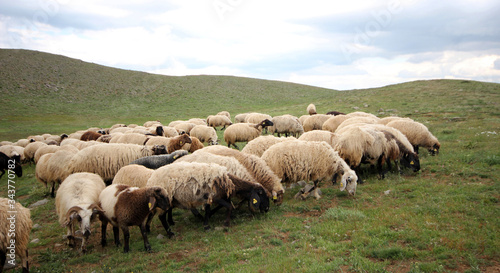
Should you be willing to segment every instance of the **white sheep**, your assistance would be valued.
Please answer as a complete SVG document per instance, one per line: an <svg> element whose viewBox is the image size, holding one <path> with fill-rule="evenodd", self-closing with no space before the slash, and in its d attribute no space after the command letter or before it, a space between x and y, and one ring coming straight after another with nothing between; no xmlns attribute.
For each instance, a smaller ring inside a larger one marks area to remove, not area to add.
<svg viewBox="0 0 500 273"><path fill-rule="evenodd" d="M48 145L42 142L36 141L37 142L32 142L27 145L24 150L24 155L26 160L30 162L34 162L34 156L37 150L42 147L45 146L47 146Z"/></svg>
<svg viewBox="0 0 500 273"><path fill-rule="evenodd" d="M275 116L271 120L274 126L270 126L268 130L272 134L276 133L279 137L283 134L288 137L290 135L297 137L301 135L304 131L304 129L298 118L294 116L286 114L288 115Z"/></svg>
<svg viewBox="0 0 500 273"><path fill-rule="evenodd" d="M37 163L40 157L45 154L49 153L53 153L57 152L60 148L60 146L54 145L48 145L46 146L42 146L35 151L34 158L33 158L35 163Z"/></svg>
<svg viewBox="0 0 500 273"><path fill-rule="evenodd" d="M390 122L396 120L404 119L413 121L412 119L408 118L399 117L395 116L388 116L390 117L385 117L380 119L378 122L379 124L386 125Z"/></svg>
<svg viewBox="0 0 500 273"><path fill-rule="evenodd" d="M228 146L233 145L237 149L239 149L236 144L236 142L247 142L252 140L256 138L262 134L262 129L267 126L271 126L274 124L270 120L266 119L261 121L261 122L257 124L249 123L239 123L231 125L225 130L224 135L224 139Z"/></svg>
<svg viewBox="0 0 500 273"><path fill-rule="evenodd" d="M414 147L414 151L417 153L420 146L426 148L432 155L439 154L440 144L438 140L429 130L426 126L419 122L408 120L401 119L399 120L395 120L388 123L387 122L387 126L392 127L397 129L407 137L410 142Z"/></svg>
<svg viewBox="0 0 500 273"><path fill-rule="evenodd" d="M190 134L190 132L197 124L185 121L180 123L179 123L174 126L173 126L177 131L180 134Z"/></svg>
<svg viewBox="0 0 500 273"><path fill-rule="evenodd" d="M143 145L147 142L150 137L144 134L138 133L125 133L117 138L113 137L110 141L110 143L121 143L132 144Z"/></svg>
<svg viewBox="0 0 500 273"><path fill-rule="evenodd" d="M337 136L336 134L329 131L319 130L314 130L307 132L302 135L298 138L299 140L310 141L324 141L330 145L333 148L336 142Z"/></svg>
<svg viewBox="0 0 500 273"><path fill-rule="evenodd" d="M144 146L133 144L102 144L88 147L79 151L70 161L68 169L69 173L84 172L90 172L98 174L108 183L111 183L114 176L120 168L139 158L152 155L166 153L165 146Z"/></svg>
<svg viewBox="0 0 500 273"><path fill-rule="evenodd" d="M29 272L28 247L29 237L33 224L31 218L30 210L24 207L19 203L7 198L0 198L0 225L0 273L2 270L6 262L12 266L16 265L15 260L16 256L21 259L22 268L23 272Z"/></svg>
<svg viewBox="0 0 500 273"><path fill-rule="evenodd" d="M226 116L222 115L211 115L207 117L207 122L208 126L212 127L216 130L217 127L222 127L222 129L223 131L226 127L231 125L232 123L230 119Z"/></svg>
<svg viewBox="0 0 500 273"><path fill-rule="evenodd" d="M264 135L256 138L248 142L242 150L241 152L255 155L259 157L263 156L262 155L268 148L277 143L284 141L292 140L296 140L296 138L294 137L276 137L272 135Z"/></svg>
<svg viewBox="0 0 500 273"><path fill-rule="evenodd" d="M306 132L314 130L321 130L324 122L330 118L331 116L329 115L321 114L318 114L310 116L304 120L303 124L304 132Z"/></svg>
<svg viewBox="0 0 500 273"><path fill-rule="evenodd" d="M35 175L38 181L42 182L46 187L48 184L52 184L51 189L51 196L54 197L56 184L61 184L66 178L69 174L68 169L69 164L73 156L79 151L76 147L72 146L63 146L63 148L54 153L45 154L40 158L35 170Z"/></svg>
<svg viewBox="0 0 500 273"><path fill-rule="evenodd" d="M347 116L352 117L359 117L361 116L366 117L370 117L376 119L378 119L378 117L370 113L363 112L361 111L356 111L358 112L353 112L346 114Z"/></svg>
<svg viewBox="0 0 500 273"><path fill-rule="evenodd" d="M350 118L350 116L342 115L337 115L331 117L324 122L321 129L324 130L332 132L335 132L339 125L346 120Z"/></svg>
<svg viewBox="0 0 500 273"><path fill-rule="evenodd" d="M167 196L167 192L162 187L144 187L146 188L131 187L127 185L117 184L112 184L106 188L100 193L99 198L101 206L104 211L101 219L102 223L101 228L101 245L106 247L106 229L109 222L113 225L115 244L119 246L119 228L124 232L124 252L126 253L130 251L129 242L130 236L129 227L134 225L139 226L143 238L145 250L151 252L151 247L147 237L146 224L146 220L149 214L158 207L166 212L170 207L170 202Z"/></svg>
<svg viewBox="0 0 500 273"><path fill-rule="evenodd" d="M75 230L75 226L78 222L83 238L81 249L82 253L86 251L86 242L91 234L91 224L95 219L98 214L102 213L102 209L98 206L99 200L99 195L105 187L104 181L97 174L82 172L84 173L75 173L68 176L60 186L57 192L55 203L56 207L56 211L59 217L59 222L62 226L67 227L67 237L69 246L74 248Z"/></svg>
<svg viewBox="0 0 500 273"><path fill-rule="evenodd" d="M220 111L220 112L216 114L218 115L222 115L227 116L230 120L231 118L231 116L229 112L227 111Z"/></svg>
<svg viewBox="0 0 500 273"><path fill-rule="evenodd" d="M251 113L239 113L241 114L237 114L234 118L235 118L235 123L244 123L247 115Z"/></svg>
<svg viewBox="0 0 500 273"><path fill-rule="evenodd" d="M347 119L340 124L337 128L335 132L335 133L339 133L341 132L343 128L353 125L357 126L363 124L377 124L380 119L366 116L355 116L357 117L352 117Z"/></svg>
<svg viewBox="0 0 500 273"><path fill-rule="evenodd" d="M260 123L265 120L271 120L272 118L273 117L267 114L257 113L249 113L245 118L245 123L251 123L256 124Z"/></svg>
<svg viewBox="0 0 500 273"><path fill-rule="evenodd" d="M316 108L314 104L313 105L312 103L307 106L307 111L309 115L313 115L317 114Z"/></svg>
<svg viewBox="0 0 500 273"><path fill-rule="evenodd" d="M113 179L112 184L121 184L141 188L145 186L148 180L154 171L154 170L141 165L135 164L131 164L121 168L117 173Z"/></svg>
<svg viewBox="0 0 500 273"><path fill-rule="evenodd" d="M316 190L319 188L319 182L324 180L334 182L337 175L341 175L340 191L347 189L348 194L354 195L356 190L357 180L357 176L331 146L324 142L312 142L297 140L295 141L289 141L278 143L270 147L262 156L262 158L276 175L281 178L283 182L288 183L297 182L303 180L314 182L314 187L307 193L302 193L302 197L312 191L318 200L320 197Z"/></svg>
<svg viewBox="0 0 500 273"><path fill-rule="evenodd" d="M218 143L217 141L218 137L216 132L214 128L206 125L196 125L196 126L192 128L190 132L190 136L198 138L201 142L205 142L209 144L210 145L217 145Z"/></svg>

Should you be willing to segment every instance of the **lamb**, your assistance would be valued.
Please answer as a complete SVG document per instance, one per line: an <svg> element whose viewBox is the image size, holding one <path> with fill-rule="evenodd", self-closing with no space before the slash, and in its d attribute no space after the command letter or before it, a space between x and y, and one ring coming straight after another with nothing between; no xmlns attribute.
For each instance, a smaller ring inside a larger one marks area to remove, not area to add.
<svg viewBox="0 0 500 273"><path fill-rule="evenodd" d="M2 272L6 261L11 265L15 265L15 260L16 256L21 259L22 268L23 272L29 272L28 249L29 237L33 224L31 217L30 210L24 207L19 203L7 198L0 198L0 224L0 272ZM16 231L12 231L14 225Z"/></svg>
<svg viewBox="0 0 500 273"><path fill-rule="evenodd" d="M141 165L147 168L152 169L157 169L165 165L173 163L173 162L179 158L188 154L188 152L184 150L178 150L169 154L148 156L140 158L131 162L130 164L134 164Z"/></svg>
<svg viewBox="0 0 500 273"><path fill-rule="evenodd" d="M395 120L388 123L387 126L392 127L397 129L407 137L410 142L414 147L414 151L418 154L419 147L421 146L427 149L433 155L439 154L440 144L437 138L430 132L426 126L421 123L414 121L399 119L401 120Z"/></svg>
<svg viewBox="0 0 500 273"><path fill-rule="evenodd" d="M296 138L294 137L276 137L272 135L267 135L265 136L260 136L248 142L242 150L243 153L257 155L255 156L261 157L265 150L266 150L273 145L280 142L285 141L292 140L296 140Z"/></svg>
<svg viewBox="0 0 500 273"><path fill-rule="evenodd" d="M311 141L324 141L330 145L333 148L336 143L337 135L334 133L328 131L318 130L314 130L305 133L297 139L300 139L298 140Z"/></svg>
<svg viewBox="0 0 500 273"><path fill-rule="evenodd" d="M229 226L232 209L229 199L235 190L235 186L229 177L226 168L212 163L181 162L164 166L156 170L148 181L147 186L157 186L165 188L172 207L168 210L169 218L168 224L166 218L167 212L160 214L159 217L169 237L175 235L170 231L169 223L173 224L171 210L176 207L193 210L201 206L205 208L204 226L205 230L211 229L208 223L210 215L210 204L216 203L227 208L227 213L225 226Z"/></svg>
<svg viewBox="0 0 500 273"><path fill-rule="evenodd" d="M250 141L257 137L261 135L262 131L262 128L273 125L272 121L266 119L257 124L252 124L242 123L234 124L228 127L224 133L224 139L228 146L233 145L237 149L239 149L236 144L236 142Z"/></svg>
<svg viewBox="0 0 500 273"><path fill-rule="evenodd" d="M21 163L20 156L18 155L11 157L8 156L1 152L0 153L0 168L2 172L0 175L0 179L5 173L5 170L9 170L10 175L12 171L19 177L23 176L22 175L22 168Z"/></svg>
<svg viewBox="0 0 500 273"><path fill-rule="evenodd" d="M69 174L67 171L69 163L72 157L79 151L76 147L72 146L64 146L60 150L55 153L51 153L43 155L39 160L35 170L35 175L38 181L39 181L47 186L47 184L51 183L51 197L55 197L55 188L56 184L61 184L66 178Z"/></svg>
<svg viewBox="0 0 500 273"><path fill-rule="evenodd" d="M82 173L75 173L68 176L60 186L57 192L55 203L56 207L56 211L59 217L59 223L63 226L67 227L67 237L69 246L74 248L75 230L75 225L78 223L83 236L83 240L80 250L86 253L86 242L91 234L91 224L97 215L104 213L98 204L99 200L99 195L105 187L103 179L95 174L84 172Z"/></svg>
<svg viewBox="0 0 500 273"><path fill-rule="evenodd" d="M141 165L134 164L130 164L121 168L117 173L113 179L112 184L121 184L140 188L145 187L148 180L154 171L154 170Z"/></svg>
<svg viewBox="0 0 500 273"><path fill-rule="evenodd" d="M340 124L344 122L346 120L350 118L350 116L344 115L339 115L331 117L324 122L321 129L324 130L334 133Z"/></svg>
<svg viewBox="0 0 500 273"><path fill-rule="evenodd" d="M283 134L288 137L290 135L297 137L301 135L304 131L304 129L297 117L290 115L284 115L280 116L276 116L271 119L274 125L269 128L269 132L272 134L277 133L279 138Z"/></svg>
<svg viewBox="0 0 500 273"><path fill-rule="evenodd" d="M222 115L212 115L207 117L207 122L208 126L213 127L216 131L217 129L217 127L222 127L222 131L223 130L227 127L225 126L230 126L232 123L230 119L226 116Z"/></svg>
<svg viewBox="0 0 500 273"><path fill-rule="evenodd" d="M317 114L316 108L314 104L313 105L312 103L307 106L307 111L309 115L313 115Z"/></svg>
<svg viewBox="0 0 500 273"><path fill-rule="evenodd" d="M304 132L306 132L314 130L320 130L322 127L323 123L331 117L330 115L320 114L315 114L317 115L313 115L305 119L303 123Z"/></svg>
<svg viewBox="0 0 500 273"><path fill-rule="evenodd" d="M111 183L114 176L120 168L139 158L146 156L162 154L166 154L166 148L163 146L152 146L154 147L135 145L137 144L102 144L88 147L79 151L70 161L68 169L69 173L84 172L90 172L98 174L102 177L105 182Z"/></svg>
<svg viewBox="0 0 500 273"><path fill-rule="evenodd" d="M129 226L139 226L143 238L145 250L151 252L151 246L147 238L146 225L146 219L151 211L155 210L157 207L167 211L170 207L170 202L166 190L160 187L150 187L140 188L119 184L113 184L104 189L99 196L99 200L104 212L101 218L102 225L101 226L101 244L103 247L107 245L106 236L106 231L108 223L112 223L115 243L118 247L120 245L119 238L119 229L121 229L124 235L124 252L126 253L130 251L129 243L130 235L129 230Z"/></svg>
<svg viewBox="0 0 500 273"><path fill-rule="evenodd" d="M311 142L299 140L289 141L279 143L272 146L262 155L262 158L276 175L281 178L283 182L288 183L297 182L301 180L313 181L314 185L312 189L307 193L302 193L302 197L314 190L314 195L318 200L320 197L317 191L319 187L319 182L325 180L335 182L334 179L340 174L342 178L340 185L340 191L346 190L351 195L355 194L357 183L357 176L331 146L324 142Z"/></svg>
<svg viewBox="0 0 500 273"><path fill-rule="evenodd" d="M218 143L217 141L218 137L216 132L214 128L206 125L196 125L196 126L192 128L190 132L190 136L198 138L202 143L206 142L210 145L217 145Z"/></svg>
<svg viewBox="0 0 500 273"><path fill-rule="evenodd" d="M262 185L271 193L273 201L278 206L282 204L285 191L281 183L281 179L276 176L266 164L264 160L255 155L247 154L241 152L221 145L216 145L212 146L206 147L202 150L213 154L231 157L233 157L239 161L247 170L253 177L255 181L256 181Z"/></svg>

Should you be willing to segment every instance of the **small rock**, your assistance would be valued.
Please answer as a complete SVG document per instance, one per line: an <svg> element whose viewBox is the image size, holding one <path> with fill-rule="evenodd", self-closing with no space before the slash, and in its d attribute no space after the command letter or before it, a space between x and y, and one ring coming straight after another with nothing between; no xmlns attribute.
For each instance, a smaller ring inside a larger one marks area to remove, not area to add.
<svg viewBox="0 0 500 273"><path fill-rule="evenodd" d="M40 200L30 205L29 208L33 208L41 206L46 204L50 201L47 199L42 199L44 200Z"/></svg>
<svg viewBox="0 0 500 273"><path fill-rule="evenodd" d="M36 238L32 240L31 243L32 243L36 244L40 242L40 239Z"/></svg>
<svg viewBox="0 0 500 273"><path fill-rule="evenodd" d="M391 191L389 190L385 190L387 191L384 191L385 196L386 195L390 194Z"/></svg>
<svg viewBox="0 0 500 273"><path fill-rule="evenodd" d="M386 111L382 108L379 108L378 111L379 112L383 112Z"/></svg>
<svg viewBox="0 0 500 273"><path fill-rule="evenodd" d="M57 247L61 247L64 245L62 244L57 243L53 246Z"/></svg>
<svg viewBox="0 0 500 273"><path fill-rule="evenodd" d="M159 234L156 238L160 240L161 240L165 239L165 236L161 234Z"/></svg>
<svg viewBox="0 0 500 273"><path fill-rule="evenodd" d="M360 108L356 106L352 107L354 110L359 110Z"/></svg>
<svg viewBox="0 0 500 273"><path fill-rule="evenodd" d="M369 105L365 103L364 104L363 106L366 108L370 106Z"/></svg>
<svg viewBox="0 0 500 273"><path fill-rule="evenodd" d="M306 181L302 180L302 181L297 182L298 185L302 187L305 187L307 185Z"/></svg>
<svg viewBox="0 0 500 273"><path fill-rule="evenodd" d="M42 227L40 226L42 225L36 224L34 225L33 225L32 229L38 229Z"/></svg>
<svg viewBox="0 0 500 273"><path fill-rule="evenodd" d="M310 226L306 226L308 225L304 226L306 229L310 229L312 227Z"/></svg>

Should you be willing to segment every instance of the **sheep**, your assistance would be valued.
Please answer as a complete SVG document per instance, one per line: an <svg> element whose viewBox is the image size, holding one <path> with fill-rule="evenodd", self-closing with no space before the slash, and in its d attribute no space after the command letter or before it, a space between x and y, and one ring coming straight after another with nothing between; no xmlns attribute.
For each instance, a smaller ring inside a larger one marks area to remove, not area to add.
<svg viewBox="0 0 500 273"><path fill-rule="evenodd" d="M38 142L43 141L46 139L42 136L38 135L31 135L33 136L28 136L27 139L31 141L32 140L36 141Z"/></svg>
<svg viewBox="0 0 500 273"><path fill-rule="evenodd" d="M303 115L299 117L299 121L301 125L303 125L306 118L307 120L307 118L311 116L309 115Z"/></svg>
<svg viewBox="0 0 500 273"><path fill-rule="evenodd" d="M133 130L133 128L125 127L115 127L117 128L110 129L109 133L108 134L122 133L126 133L134 131Z"/></svg>
<svg viewBox="0 0 500 273"><path fill-rule="evenodd" d="M232 209L232 205L228 200L235 190L235 186L228 175L225 167L212 163L182 162L167 165L160 168L155 171L147 182L147 186L159 186L165 188L172 207L168 210L169 220L167 224L166 217L167 212L160 214L159 217L169 237L175 235L170 231L169 223L173 224L171 209L176 207L193 210L201 206L205 208L204 226L205 230L211 229L208 223L210 215L210 204L215 203L227 207L227 215L224 225L229 226Z"/></svg>
<svg viewBox="0 0 500 273"><path fill-rule="evenodd" d="M183 134L176 137L170 138L169 141L168 146L167 144L166 149L167 153L173 153L174 151L182 149L185 144L189 144L192 143L192 139L186 134Z"/></svg>
<svg viewBox="0 0 500 273"><path fill-rule="evenodd" d="M196 118L192 118L187 121L188 122L193 123L197 125L207 125L206 119ZM229 116L228 116L229 118L231 117Z"/></svg>
<svg viewBox="0 0 500 273"><path fill-rule="evenodd" d="M392 127L397 129L407 137L410 142L414 147L414 151L418 154L419 147L421 146L427 149L433 155L439 154L440 144L437 138L430 132L426 126L419 122L408 120L401 119L389 122L386 126Z"/></svg>
<svg viewBox="0 0 500 273"><path fill-rule="evenodd" d="M98 142L105 143L109 143L111 140L113 136L114 135L105 134L107 135L102 135L95 141Z"/></svg>
<svg viewBox="0 0 500 273"><path fill-rule="evenodd" d="M111 143L121 143L132 144L143 145L147 142L150 137L144 134L138 133L126 133L117 138L112 138L110 142Z"/></svg>
<svg viewBox="0 0 500 273"><path fill-rule="evenodd" d="M168 137L174 137L179 135L179 134L175 128L167 126L163 126L163 136Z"/></svg>
<svg viewBox="0 0 500 273"><path fill-rule="evenodd" d="M222 115L212 115L207 117L207 122L208 126L213 127L216 131L218 126L223 128L220 130L223 130L227 127L225 126L230 126L232 123L230 119L226 116Z"/></svg>
<svg viewBox="0 0 500 273"><path fill-rule="evenodd" d="M26 139L19 139L18 141L13 144L17 146L26 147L30 142L31 144L30 140Z"/></svg>
<svg viewBox="0 0 500 273"><path fill-rule="evenodd" d="M247 154L241 152L221 145L215 145L206 147L202 151L210 152L217 155L221 155L235 158L244 166L257 182L264 186L271 193L273 201L278 206L282 204L285 190L281 183L281 179L276 176L266 164L264 160L255 155Z"/></svg>
<svg viewBox="0 0 500 273"><path fill-rule="evenodd" d="M281 178L283 182L288 183L297 182L301 180L313 181L314 185L312 189L307 194L314 190L314 195L318 200L320 197L317 191L319 187L319 182L323 180L328 180L334 182L339 173L342 177L340 185L341 192L346 189L350 195L354 195L356 190L357 180L357 176L331 146L324 142L311 142L299 140L278 143L272 146L263 153L262 158L276 175ZM304 197L304 193L301 195L296 195Z"/></svg>
<svg viewBox="0 0 500 273"><path fill-rule="evenodd" d="M271 134L277 133L279 138L283 134L288 137L290 135L297 137L301 135L304 131L304 129L297 117L290 115L284 115L280 116L276 116L271 119L274 125L268 128Z"/></svg>
<svg viewBox="0 0 500 273"><path fill-rule="evenodd" d="M330 111L325 114L330 115L336 116L339 115L344 115L346 114L338 111Z"/></svg>
<svg viewBox="0 0 500 273"><path fill-rule="evenodd" d="M67 134L62 134L60 135L50 135L46 138L44 139L47 141L55 141L57 144L58 146L61 142L61 141L69 137L68 136Z"/></svg>
<svg viewBox="0 0 500 273"><path fill-rule="evenodd" d="M43 146L36 150L36 151L33 158L35 163L37 163L40 157L45 154L50 153L54 153L60 149L60 146L52 145L46 145L48 146Z"/></svg>
<svg viewBox="0 0 500 273"><path fill-rule="evenodd" d="M51 197L55 197L55 189L56 183L60 185L69 174L67 171L69 163L72 157L79 151L76 147L72 146L66 146L56 152L43 155L39 160L35 170L35 175L37 180L45 184L45 186L50 183L52 184L51 189Z"/></svg>
<svg viewBox="0 0 500 273"><path fill-rule="evenodd" d="M160 145L168 146L169 142L170 142L170 138L161 136L152 136L154 137L150 137L145 144L145 145L149 146Z"/></svg>
<svg viewBox="0 0 500 273"><path fill-rule="evenodd" d="M119 229L121 229L124 235L124 254L130 251L129 243L130 237L129 226L139 226L143 238L145 250L151 252L151 246L147 238L146 225L146 220L150 212L154 210L158 207L165 211L170 208L170 202L166 190L160 187L147 187L143 188L133 187L127 185L117 184L112 184L104 189L99 196L100 205L104 211L101 220L101 244L103 247L107 245L106 236L107 223L111 223L113 227L114 238L116 246L120 246L119 237Z"/></svg>
<svg viewBox="0 0 500 273"><path fill-rule="evenodd" d="M186 122L179 123L174 126L173 126L177 131L180 134L190 134L190 132L197 124L189 122L186 121Z"/></svg>
<svg viewBox="0 0 500 273"><path fill-rule="evenodd" d="M345 115L339 115L331 117L324 122L321 129L324 130L334 133L340 124L344 122L346 120L350 118L349 116Z"/></svg>
<svg viewBox="0 0 500 273"><path fill-rule="evenodd" d="M150 169L157 169L165 165L170 164L179 158L188 154L188 152L184 150L178 150L169 154L148 156L140 158L131 162L130 164L135 164L144 166Z"/></svg>
<svg viewBox="0 0 500 273"><path fill-rule="evenodd" d="M222 115L227 116L230 120L231 118L230 113L227 111L222 111L216 114L218 115Z"/></svg>
<svg viewBox="0 0 500 273"><path fill-rule="evenodd" d="M300 139L298 140L311 141L324 141L330 145L333 148L336 142L337 136L336 134L328 131L318 130L314 130L305 133L297 139Z"/></svg>
<svg viewBox="0 0 500 273"><path fill-rule="evenodd" d="M0 198L0 225L0 272L2 272L6 261L10 266L15 266L15 260L16 256L21 259L22 268L23 272L29 272L28 247L29 237L33 224L31 217L30 210L24 207L19 203L7 198Z"/></svg>
<svg viewBox="0 0 500 273"><path fill-rule="evenodd" d="M320 114L315 114L317 115L313 115L305 119L303 123L304 132L306 132L314 130L320 130L322 127L323 123L331 117L330 115Z"/></svg>
<svg viewBox="0 0 500 273"><path fill-rule="evenodd" d="M25 162L24 149L23 147L14 145L2 145L4 146L0 146L0 152L2 152L8 156L11 157L16 156L20 156L20 158L21 162Z"/></svg>
<svg viewBox="0 0 500 273"><path fill-rule="evenodd" d="M390 117L385 117L380 119L378 122L378 124L386 125L390 122L396 120L404 119L413 121L413 120L409 118L405 118L394 116L388 116Z"/></svg>
<svg viewBox="0 0 500 273"><path fill-rule="evenodd" d="M236 144L236 142L243 142L243 141L247 142L261 135L262 131L262 128L273 125L272 121L266 119L257 124L240 123L231 125L225 130L224 135L224 139L228 146L233 145L237 149L239 149Z"/></svg>
<svg viewBox="0 0 500 273"><path fill-rule="evenodd" d="M97 215L103 212L99 205L99 195L105 187L103 179L97 175L92 173L83 172L69 175L60 186L57 191L55 203L57 213L59 217L59 222L63 227L67 227L67 237L69 246L74 248L75 230L75 225L79 223L81 232L84 236L80 250L86 253L86 242L91 234L91 224Z"/></svg>
<svg viewBox="0 0 500 273"><path fill-rule="evenodd" d="M255 180L253 176L248 171L237 159L233 157L217 155L201 150L184 157L173 163L185 162L214 163L226 167L229 175L233 176L231 179L235 185L236 189L234 195L239 196L242 200L242 202L253 200L248 204L249 208L252 213L258 209L262 212L267 212L269 209L269 198L272 197L271 193Z"/></svg>
<svg viewBox="0 0 500 273"><path fill-rule="evenodd" d="M122 167L117 173L113 179L112 184L121 184L140 188L145 187L148 180L154 171L154 170L141 165L135 164L129 164L129 165Z"/></svg>
<svg viewBox="0 0 500 273"><path fill-rule="evenodd" d="M34 156L36 152L39 148L43 146L48 146L45 143L36 141L37 142L32 142L27 145L24 150L24 155L26 160L30 162L34 162Z"/></svg>
<svg viewBox="0 0 500 273"><path fill-rule="evenodd" d="M68 169L69 173L84 172L90 172L98 174L102 177L105 182L111 183L114 176L120 168L141 157L159 154L165 154L167 149L163 146L152 146L154 147L135 145L137 144L102 144L88 147L79 151L70 161Z"/></svg>
<svg viewBox="0 0 500 273"><path fill-rule="evenodd" d="M248 142L242 150L243 153L257 155L255 156L261 157L265 150L266 150L270 147L275 144L283 141L294 140L297 138L293 137L276 137L272 135L268 135L264 136L260 136Z"/></svg>
<svg viewBox="0 0 500 273"><path fill-rule="evenodd" d="M91 131L86 131L80 138L80 140L84 141L95 140L96 140L104 134L102 134L97 132Z"/></svg>
<svg viewBox="0 0 500 273"><path fill-rule="evenodd" d="M377 124L379 119L377 118L368 117L360 116L356 116L358 117L353 117L349 118L341 123L337 128L335 132L338 133L340 133L341 132L343 128L353 125L370 124Z"/></svg>
<svg viewBox="0 0 500 273"><path fill-rule="evenodd" d="M157 121L147 121L142 125L145 127L162 126L162 123L160 121L156 120ZM128 127L134 128L129 125ZM137 127L136 125L135 127Z"/></svg>
<svg viewBox="0 0 500 273"><path fill-rule="evenodd" d="M314 104L313 105L312 103L307 106L307 111L309 115L313 115L317 114L316 108Z"/></svg>
<svg viewBox="0 0 500 273"><path fill-rule="evenodd" d="M366 117L370 117L374 119L378 119L378 117L370 113L368 113L359 111L357 112L353 112L346 114L347 116L352 117L361 117L359 116Z"/></svg>
<svg viewBox="0 0 500 273"><path fill-rule="evenodd" d="M273 117L267 114L257 113L249 113L245 118L245 123L251 123L256 124L260 123L265 120L271 120L272 118Z"/></svg>
<svg viewBox="0 0 500 273"><path fill-rule="evenodd" d="M206 125L196 125L196 126L192 128L190 132L190 136L198 138L201 142L206 142L210 145L217 145L218 143L217 141L218 137L216 132L214 128Z"/></svg>
<svg viewBox="0 0 500 273"><path fill-rule="evenodd" d="M251 113L239 113L241 114L237 114L234 118L235 118L235 123L244 123L247 115Z"/></svg>
<svg viewBox="0 0 500 273"><path fill-rule="evenodd" d="M185 149L192 153L196 151L197 150L202 149L205 147L201 141L197 138L193 136L192 138L191 136L191 143L186 144L186 146L182 148Z"/></svg>
<svg viewBox="0 0 500 273"><path fill-rule="evenodd" d="M152 135L160 136L164 136L164 126L160 125L156 126L154 126L148 127L148 133Z"/></svg>

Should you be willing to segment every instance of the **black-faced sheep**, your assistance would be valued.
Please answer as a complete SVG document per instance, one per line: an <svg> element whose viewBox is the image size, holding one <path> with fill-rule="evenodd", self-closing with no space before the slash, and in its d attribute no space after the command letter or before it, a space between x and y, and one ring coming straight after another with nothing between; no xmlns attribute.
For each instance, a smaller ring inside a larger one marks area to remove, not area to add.
<svg viewBox="0 0 500 273"><path fill-rule="evenodd" d="M331 117L330 115L320 114L315 114L317 115L313 115L305 119L303 123L304 132L306 132L314 130L321 130L322 128L323 123Z"/></svg>
<svg viewBox="0 0 500 273"><path fill-rule="evenodd" d="M324 180L333 182L337 175L341 175L340 191L346 190L350 195L354 195L356 191L357 181L357 176L331 146L324 142L312 142L297 140L278 143L270 147L262 156L262 158L276 175L281 178L284 183L290 183L297 182L301 180L309 181L313 181L314 186L307 194L313 191L316 198L320 198L317 192L319 186L319 182Z"/></svg>
<svg viewBox="0 0 500 273"><path fill-rule="evenodd" d="M79 224L83 239L81 247L82 252L86 252L86 242L91 234L91 224L95 219L98 214L102 213L102 209L98 206L99 200L99 195L105 187L104 181L98 175L90 173L74 173L66 178L57 191L55 203L56 207L56 211L59 217L59 222L63 227L67 227L67 237L69 246L74 248L75 230L75 225Z"/></svg>
<svg viewBox="0 0 500 273"><path fill-rule="evenodd" d="M255 156L261 157L264 152L270 147L275 144L284 141L292 140L296 140L296 138L294 137L276 137L272 135L267 135L263 136L260 136L248 142L242 150L243 153L257 155Z"/></svg>
<svg viewBox="0 0 500 273"><path fill-rule="evenodd" d="M11 157L8 156L1 152L0 153L0 165L1 171L0 178L5 174L5 170L14 171L14 173L19 177L23 176L22 175L22 167L20 157L19 155Z"/></svg>
<svg viewBox="0 0 500 273"><path fill-rule="evenodd" d="M0 271L1 273L6 262L13 267L17 264L15 262L16 256L21 259L22 268L23 272L29 272L28 249L29 237L32 227L32 221L30 217L30 210L24 207L19 203L7 198L0 198L0 225Z"/></svg>
<svg viewBox="0 0 500 273"><path fill-rule="evenodd" d="M399 120L395 120L388 123L387 122L387 126L392 127L397 129L407 137L410 142L414 147L414 151L418 154L419 146L426 148L433 155L439 154L439 150L441 146L437 138L430 132L426 126L419 122L402 119Z"/></svg>
<svg viewBox="0 0 500 273"><path fill-rule="evenodd" d="M188 152L184 150L178 150L168 154L158 155L143 157L133 161L129 164L135 164L145 166L146 168L153 169L157 169L165 165L173 163L173 162L179 158L188 154Z"/></svg>
<svg viewBox="0 0 500 273"><path fill-rule="evenodd" d="M304 129L298 118L294 116L290 115L283 115L281 116L276 116L271 119L273 126L269 127L269 131L272 135L276 133L279 138L283 133L287 137L290 135L297 137L301 135L304 131Z"/></svg>
<svg viewBox="0 0 500 273"><path fill-rule="evenodd" d="M111 183L114 176L120 168L139 158L152 155L165 154L166 150L164 146L142 146L134 144L103 144L89 147L81 150L76 154L72 158L68 168L69 173L84 172L90 172L98 174L103 178L106 183Z"/></svg>
<svg viewBox="0 0 500 273"><path fill-rule="evenodd" d="M4 146L0 146L0 151L10 157L19 156L20 156L20 158L21 162L25 162L24 149L23 147L14 145L2 145Z"/></svg>
<svg viewBox="0 0 500 273"><path fill-rule="evenodd" d="M157 186L165 188L172 206L168 211L169 219L167 224L166 217L167 212L160 214L160 219L169 237L174 235L170 230L169 223L173 224L171 208L181 208L191 210L201 207L205 207L204 228L209 229L208 221L210 217L210 205L213 203L225 206L228 212L226 218L225 225L230 226L230 217L232 209L232 205L229 200L234 191L235 187L228 175L226 168L216 164L198 163L180 162L164 166L156 170L148 181L147 186Z"/></svg>
<svg viewBox="0 0 500 273"><path fill-rule="evenodd" d="M216 131L217 129L217 127L222 127L222 129L223 131L226 127L231 125L232 123L230 119L226 116L222 115L211 115L207 117L207 122L208 126L213 127Z"/></svg>
<svg viewBox="0 0 500 273"><path fill-rule="evenodd" d="M191 129L190 134L191 137L195 137L199 139L200 141L204 143L205 142L209 144L210 145L217 145L218 143L217 141L218 137L216 132L214 128L206 125L197 125Z"/></svg>
<svg viewBox="0 0 500 273"><path fill-rule="evenodd" d="M316 108L314 104L313 105L312 103L307 106L307 111L309 115L313 115L317 114Z"/></svg>
<svg viewBox="0 0 500 273"><path fill-rule="evenodd" d="M228 127L224 133L224 139L228 146L233 145L236 149L240 149L236 146L236 142L248 142L261 135L263 127L271 126L274 124L270 120L266 119L257 124L249 123L242 123L234 124Z"/></svg>
<svg viewBox="0 0 500 273"><path fill-rule="evenodd" d="M102 224L101 237L101 244L103 247L107 245L106 236L106 231L108 223L112 223L115 243L119 247L119 228L124 232L124 253L129 252L129 238L130 240L129 226L139 226L144 242L145 251L151 251L151 247L147 237L146 226L146 220L150 212L158 208L167 211L170 207L170 202L165 189L158 187L150 187L140 188L119 184L114 184L109 186L101 192L99 198L100 204L104 211L101 218Z"/></svg>

